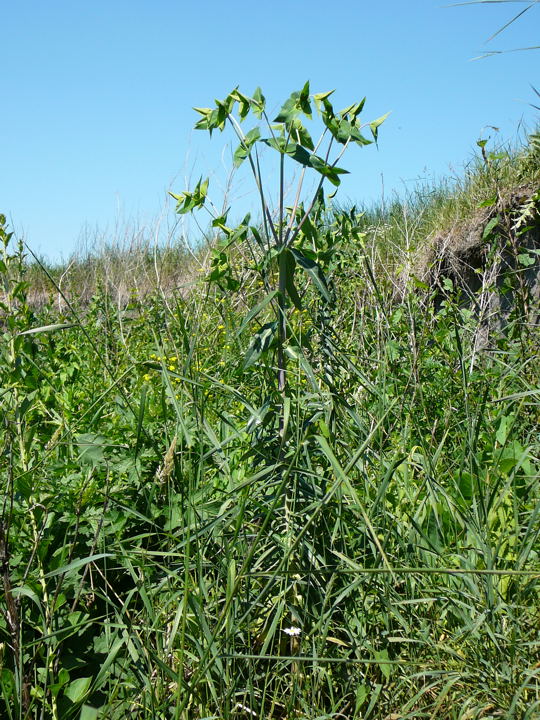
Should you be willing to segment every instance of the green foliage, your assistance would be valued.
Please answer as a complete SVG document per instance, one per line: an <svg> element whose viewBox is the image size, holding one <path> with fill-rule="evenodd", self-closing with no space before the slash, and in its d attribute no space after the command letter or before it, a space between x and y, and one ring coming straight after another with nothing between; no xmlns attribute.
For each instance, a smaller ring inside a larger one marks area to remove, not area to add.
<svg viewBox="0 0 540 720"><path fill-rule="evenodd" d="M517 316L484 352L477 351L477 321L448 277L442 302L421 279L397 296L389 269L404 261L386 242L403 230L398 207L378 216L331 208L323 193L269 208L257 153L267 147L262 129L240 146L254 165L266 219L257 224L248 217L232 229L224 216L212 219L219 238L206 263L204 277L187 291L132 293L125 307L112 301L107 284L95 287L92 299L58 310L58 282L49 303L31 304L28 262L1 217L2 267L1 326L2 476L0 635L0 716L8 718L265 718L440 718L458 720L486 717L536 718L540 709L538 658L540 515L539 459L540 379L534 358L540 337ZM338 137L357 121L363 102L339 113L329 112L329 94L311 95L306 87L290 96L269 126L286 144L268 148L282 160L325 181L325 174L288 153L292 141L314 155L305 121L321 110L325 136L343 149ZM234 109L238 126L251 117L265 122L265 101L260 89L250 99L236 90L212 109L199 109L201 129L224 130ZM503 159L480 165L472 207L509 183L510 173ZM512 218L524 228L538 222L536 201ZM179 194L180 212L206 194L203 182L193 194ZM409 230L413 246L424 228L419 223ZM445 198L466 214L466 199ZM493 222L486 233L494 239L500 223ZM438 213L444 202L432 195Z"/></svg>

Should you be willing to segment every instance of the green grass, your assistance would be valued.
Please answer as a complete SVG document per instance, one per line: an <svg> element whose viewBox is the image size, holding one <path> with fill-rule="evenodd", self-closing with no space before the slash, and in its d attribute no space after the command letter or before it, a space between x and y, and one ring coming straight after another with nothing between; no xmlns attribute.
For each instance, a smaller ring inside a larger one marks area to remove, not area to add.
<svg viewBox="0 0 540 720"><path fill-rule="evenodd" d="M506 329L478 352L476 319L455 290L435 313L431 292L413 283L404 292L400 277L432 235L472 216L484 200L525 184L539 186L535 148L478 164L463 180L365 213L357 222L366 234L360 245L344 241L330 276L337 300L329 310L306 283L303 311L292 313L287 333L307 350L289 359L284 430L277 420L273 353L244 369L241 363L252 339L242 326L247 312L263 297L247 256L235 256L239 292L226 295L193 272L205 256L194 257L182 291L166 281L187 251L117 248L73 263L58 291L64 268L48 268L49 280L35 264L29 266L4 228L1 370L3 499L0 550L3 554L0 629L0 716L8 718L154 719L185 718L389 718L536 718L540 716L540 563L540 377L535 359L540 340L539 326L525 326L516 309ZM116 294L129 255L134 277L120 303ZM76 294L84 276L92 278L87 291ZM67 326L20 334L57 323ZM155 281L156 256L164 273ZM41 286L40 305L31 301Z"/></svg>

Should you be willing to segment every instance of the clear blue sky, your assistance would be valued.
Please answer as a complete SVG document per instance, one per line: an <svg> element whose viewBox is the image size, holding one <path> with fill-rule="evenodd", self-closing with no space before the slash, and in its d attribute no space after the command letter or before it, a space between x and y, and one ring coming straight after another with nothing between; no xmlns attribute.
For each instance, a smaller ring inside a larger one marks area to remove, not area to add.
<svg viewBox="0 0 540 720"><path fill-rule="evenodd" d="M201 3L166 0L100 0L86 3L69 0L4 2L1 28L0 209L35 251L51 258L66 257L75 249L84 227L90 239L97 227L104 238L119 239L129 223L153 228L161 211L163 226L171 225L172 205L163 211L168 189L183 190L186 179L214 173L218 181L230 161L226 136L191 131L195 118L192 106L207 106L236 86L250 94L260 84L271 106L276 106L309 78L313 92L335 88L338 108L367 95L366 121L392 110L392 115L381 129L379 149L354 147L341 163L351 171L341 188L341 199L370 202L380 199L383 185L387 197L421 179L461 172L480 136L495 135L486 125L499 126L501 139L515 140L522 121L532 130L538 115L528 104L539 102L529 85L540 86L540 51L510 53L473 62L469 59L487 50L539 44L540 4L486 46L486 39L525 5L515 2L451 8L438 0L342 0L338 2L275 0L271 3L207 0ZM238 203L247 203L241 187L237 192Z"/></svg>

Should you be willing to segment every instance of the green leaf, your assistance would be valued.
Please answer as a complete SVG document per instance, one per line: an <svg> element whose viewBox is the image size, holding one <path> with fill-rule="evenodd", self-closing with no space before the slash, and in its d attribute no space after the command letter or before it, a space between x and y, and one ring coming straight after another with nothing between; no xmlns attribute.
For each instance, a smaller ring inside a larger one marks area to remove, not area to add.
<svg viewBox="0 0 540 720"><path fill-rule="evenodd" d="M314 157L306 149L297 143L293 143L293 148L289 147L286 154L296 161L304 166L312 166L311 158Z"/></svg>
<svg viewBox="0 0 540 720"><path fill-rule="evenodd" d="M79 459L82 463L87 464L96 465L104 460L104 450L107 444L106 438L102 435L91 433L76 435L76 440L79 450Z"/></svg>
<svg viewBox="0 0 540 720"><path fill-rule="evenodd" d="M300 92L293 92L283 105L280 111L273 122L285 124L289 128L298 114L301 112L309 118L312 112L309 97L309 80L304 86Z"/></svg>
<svg viewBox="0 0 540 720"><path fill-rule="evenodd" d="M312 154L310 157L310 165L318 172L329 180L333 185L338 186L340 183L339 174L348 174L347 170L330 165L316 155Z"/></svg>
<svg viewBox="0 0 540 720"><path fill-rule="evenodd" d="M79 703L87 693L92 681L92 677L81 677L83 678L78 678L70 683L64 691L65 695L72 703Z"/></svg>
<svg viewBox="0 0 540 720"><path fill-rule="evenodd" d="M371 122L369 126L375 141L376 142L378 138L378 129L381 124L387 119L390 113L389 112L375 120Z"/></svg>
<svg viewBox="0 0 540 720"><path fill-rule="evenodd" d="M98 716L98 709L92 707L88 705L84 704L81 709L79 720L97 720Z"/></svg>
<svg viewBox="0 0 540 720"><path fill-rule="evenodd" d="M491 236L495 234L494 231L500 223L500 219L498 215L489 221L486 225L483 232L482 239L485 240L491 238Z"/></svg>
<svg viewBox="0 0 540 720"><path fill-rule="evenodd" d="M44 575L45 578L48 578L67 573L85 566L99 559L107 557L114 557L113 553L100 553L86 557L77 559L66 565L56 569Z"/></svg>
<svg viewBox="0 0 540 720"><path fill-rule="evenodd" d="M184 214L203 207L206 199L209 182L208 177L204 182L201 177L192 193L187 191L179 194L176 194L169 191L169 193L177 202L176 212L179 214Z"/></svg>
<svg viewBox="0 0 540 720"><path fill-rule="evenodd" d="M496 195L485 200L478 205L479 208L486 207L491 207L495 205L496 205L498 199Z"/></svg>
<svg viewBox="0 0 540 720"><path fill-rule="evenodd" d="M265 105L265 98L260 87L257 87L253 94L251 104L251 108L256 117L261 117L264 111Z"/></svg>
<svg viewBox="0 0 540 720"><path fill-rule="evenodd" d="M249 311L241 325L236 334L237 338L242 333L249 324L278 294L279 290L274 290L265 296L262 301Z"/></svg>
<svg viewBox="0 0 540 720"><path fill-rule="evenodd" d="M330 302L331 298L326 279L322 270L315 262L304 255L297 249L291 248L290 250L297 264L303 269L304 269L323 298L328 302Z"/></svg>
<svg viewBox="0 0 540 720"><path fill-rule="evenodd" d="M260 137L260 129L257 126L247 133L245 137L234 153L233 161L235 167L239 167L248 156L253 146Z"/></svg>
<svg viewBox="0 0 540 720"><path fill-rule="evenodd" d="M226 212L212 221L212 226L220 229L228 236L234 231L225 224L227 223L229 208Z"/></svg>
<svg viewBox="0 0 540 720"><path fill-rule="evenodd" d="M231 92L230 97L234 99L238 104L238 110L241 121L248 115L250 108L251 103L249 97L240 92L237 88Z"/></svg>
<svg viewBox="0 0 540 720"><path fill-rule="evenodd" d="M316 107L318 112L321 113L321 105L325 107L325 109L327 104L331 110L332 106L328 99L336 90L330 90L330 91L319 93L317 93L312 96ZM333 109L332 112L333 115Z"/></svg>
<svg viewBox="0 0 540 720"><path fill-rule="evenodd" d="M362 135L357 127L346 119L343 119L338 122L332 123L330 129L335 139L341 144L345 144L351 140L362 146L372 144L372 141L368 140Z"/></svg>
<svg viewBox="0 0 540 720"><path fill-rule="evenodd" d="M285 273L285 286L287 294L297 309L302 311L302 303L294 282L295 260L291 251L287 248L282 251L285 253L285 266L286 264Z"/></svg>
<svg viewBox="0 0 540 720"><path fill-rule="evenodd" d="M243 367L244 370L253 365L265 351L269 348L273 341L277 325L275 321L266 324L257 332L244 358Z"/></svg>
<svg viewBox="0 0 540 720"><path fill-rule="evenodd" d="M353 123L362 111L366 101L365 97L359 102L355 103L351 105L339 112L340 117L345 118L349 118Z"/></svg>
<svg viewBox="0 0 540 720"><path fill-rule="evenodd" d="M380 661L379 667L383 675L387 681L391 678L392 670L391 664L387 662L389 659L388 651L386 649L379 651L375 651L375 657L377 661Z"/></svg>
<svg viewBox="0 0 540 720"><path fill-rule="evenodd" d="M312 112L311 105L309 100L310 88L310 84L308 80L300 92L299 99L298 103L301 110L306 116L311 117Z"/></svg>
<svg viewBox="0 0 540 720"><path fill-rule="evenodd" d="M412 274L411 279L415 287L422 290L429 290L429 285L417 277L413 275Z"/></svg>
<svg viewBox="0 0 540 720"><path fill-rule="evenodd" d="M286 124L291 123L298 114L299 110L297 106L297 93L293 93L285 102L277 116L274 118L273 122Z"/></svg>
<svg viewBox="0 0 540 720"><path fill-rule="evenodd" d="M514 419L512 416L503 416L500 421L495 437L497 442L501 445L504 445L506 441Z"/></svg>
<svg viewBox="0 0 540 720"><path fill-rule="evenodd" d="M202 108L194 107L193 109L198 113L204 118L208 118L211 114L213 109L209 108Z"/></svg>
<svg viewBox="0 0 540 720"><path fill-rule="evenodd" d="M203 117L194 125L195 129L199 129L208 130L211 132L212 129L210 125L211 121L212 112L213 112L211 108L200 108L194 107L193 109Z"/></svg>
<svg viewBox="0 0 540 720"><path fill-rule="evenodd" d="M535 264L535 260L533 256L532 256L527 253L521 253L523 254L518 254L517 259L520 264L525 267L528 267Z"/></svg>
<svg viewBox="0 0 540 720"><path fill-rule="evenodd" d="M311 136L300 120L301 119L296 118L293 122L290 129L292 139L301 145L311 150L314 150L314 144Z"/></svg>
<svg viewBox="0 0 540 720"><path fill-rule="evenodd" d="M74 323L59 323L33 328L29 329L22 332L18 333L19 336L48 332L74 327L77 325Z"/></svg>

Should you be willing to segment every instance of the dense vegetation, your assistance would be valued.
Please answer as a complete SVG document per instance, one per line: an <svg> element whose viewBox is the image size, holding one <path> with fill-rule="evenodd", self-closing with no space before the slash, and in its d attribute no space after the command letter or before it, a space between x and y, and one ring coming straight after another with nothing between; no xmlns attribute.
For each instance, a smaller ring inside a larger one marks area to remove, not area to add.
<svg viewBox="0 0 540 720"><path fill-rule="evenodd" d="M1 218L3 343L1 347L2 451L0 710L1 718L262 718L460 718L536 718L540 716L540 436L539 332L531 290L522 277L538 266L538 249L524 238L539 236L540 156L537 136L525 149L484 154L457 185L435 187L364 213L331 204L318 190L311 205L281 203L257 226L248 219L231 229L225 216L213 217L210 240L191 254L175 247L89 257L59 269L29 262ZM478 222L481 208L484 292L510 294L514 300L502 327L483 336L477 307L446 269L436 237ZM298 117L309 114L312 98L307 87L282 106L274 146L280 164L290 160L332 182L340 180L327 157L314 159L314 144ZM337 143L368 143L360 133L361 103L335 114L326 95L318 96L325 129ZM262 94L249 99L235 91L221 105L200 111L204 129L223 129L235 106L244 114L264 110ZM194 191L177 195L180 212L204 204L207 187L202 180ZM262 135L242 133L235 160L249 162ZM516 264L505 264L503 281L487 272L509 251ZM128 282L121 269L132 261L140 272ZM527 196L505 206L513 190Z"/></svg>

